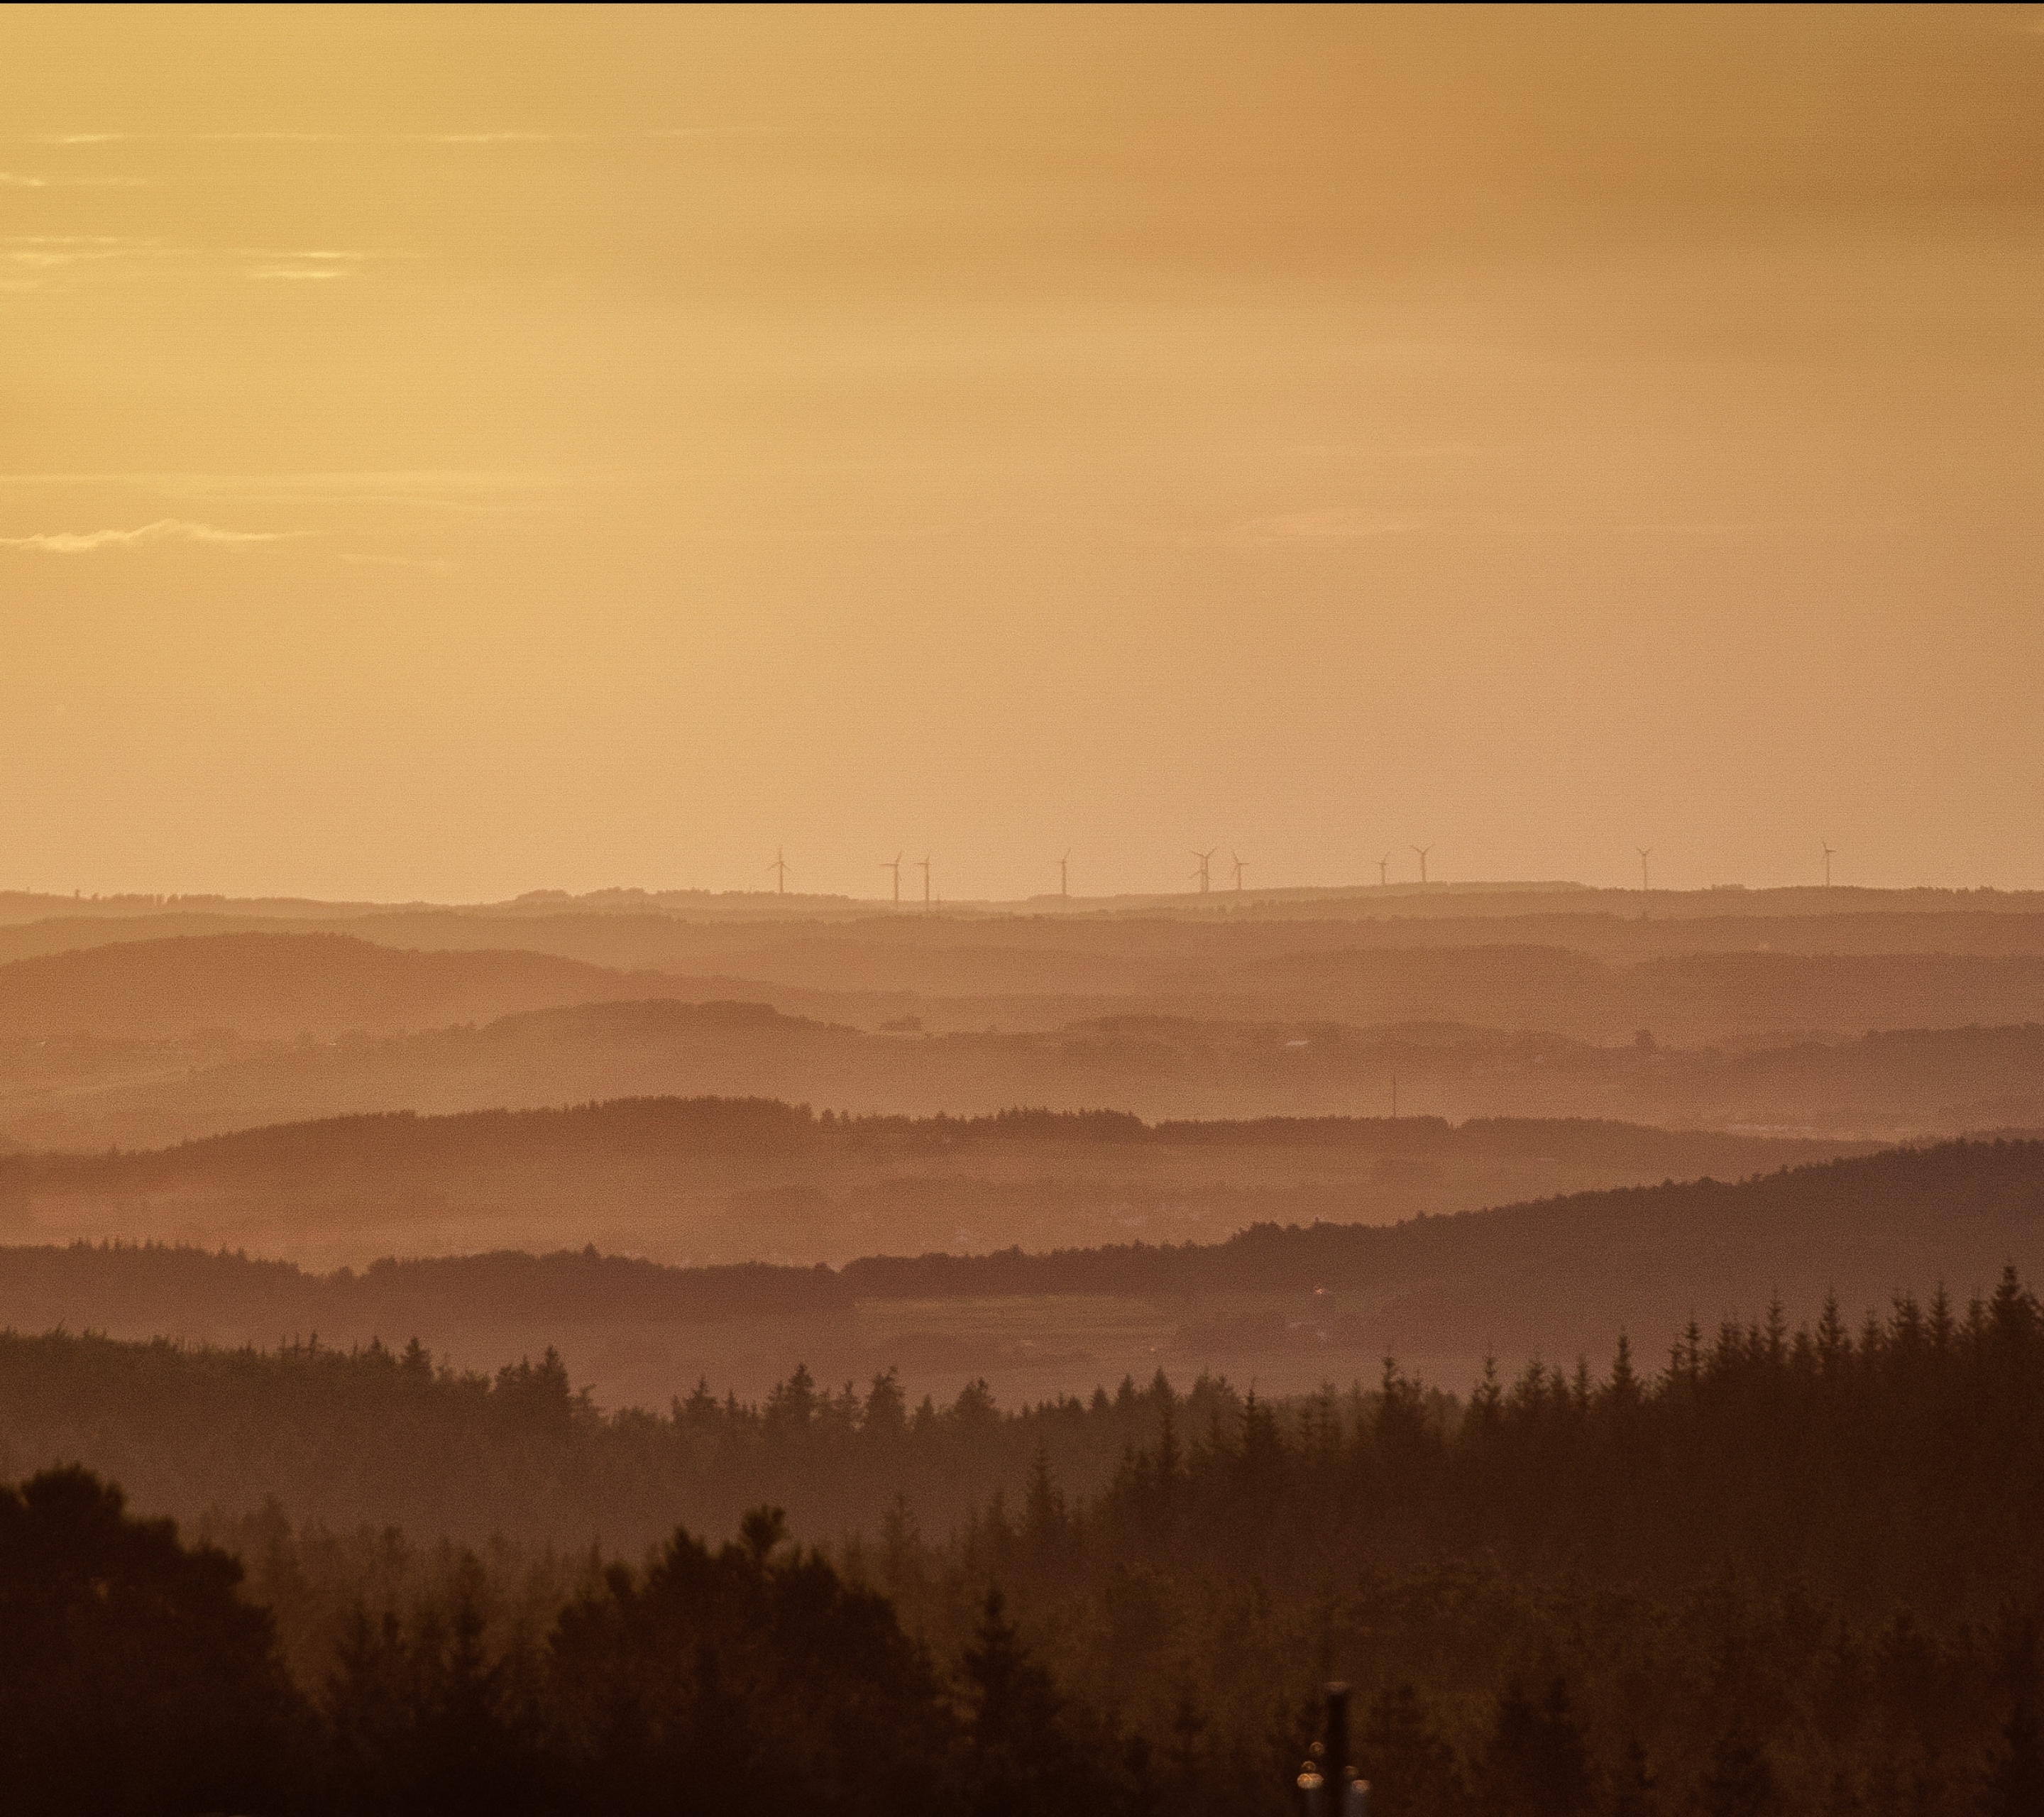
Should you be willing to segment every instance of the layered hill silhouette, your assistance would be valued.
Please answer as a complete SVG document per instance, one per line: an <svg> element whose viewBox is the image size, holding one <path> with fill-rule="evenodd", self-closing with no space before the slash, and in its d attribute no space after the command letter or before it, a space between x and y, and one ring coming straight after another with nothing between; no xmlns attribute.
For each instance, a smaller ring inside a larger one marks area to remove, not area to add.
<svg viewBox="0 0 2044 1817"><path fill-rule="evenodd" d="M160 1041L86 1038L0 1040L0 1142L39 1148L153 1147L240 1127L405 1108L430 1113L548 1106L628 1097L762 1096L863 1113L985 1115L1018 1103L1067 1109L1110 1104L1151 1120L1376 1114L1400 1108L1450 1117L1591 1118L1844 1140L1899 1140L1982 1130L2044 1127L2044 1024L1887 1031L1839 1039L1798 1039L1745 1048L1681 1048L1632 1036L1609 1044L1457 1023L1216 1022L1162 1016L1104 1016L1044 1031L883 1031L782 1013L763 1004L664 999L574 1003L420 1032L255 1042L220 1031ZM593 974L599 988L623 975Z"/></svg>
<svg viewBox="0 0 2044 1817"><path fill-rule="evenodd" d="M1009 1112L980 1118L846 1117L766 1098L666 1097L431 1117L401 1112L258 1128L149 1151L0 1155L0 1235L195 1241L311 1260L365 1262L378 1254L598 1243L666 1259L840 1261L872 1248L1059 1247L1120 1237L1217 1236L1260 1220L1394 1218L1550 1191L1757 1169L1852 1151L1852 1146L1583 1120L1302 1118L1147 1124L1124 1112Z"/></svg>
<svg viewBox="0 0 2044 1817"><path fill-rule="evenodd" d="M1535 1354L1566 1362L1621 1327L1655 1345L1694 1318L1708 1339L1723 1317L1762 1320L1777 1299L1790 1320L1814 1319L1831 1296L1855 1315L1911 1292L1930 1307L1942 1286L1958 1316L2011 1265L2028 1274L2044 1262L2044 1142L2002 1140L1890 1151L1725 1182L1707 1180L1564 1197L1385 1226L1258 1224L1216 1244L1112 1244L1047 1253L863 1257L841 1267L675 1268L583 1250L403 1261L328 1273L179 1247L20 1246L0 1250L0 1325L270 1343L317 1333L329 1344L421 1338L460 1354L559 1344L613 1402L624 1386L661 1396L725 1371L809 1362L828 1379L902 1366L911 1380L955 1381L974 1373L1078 1389L1143 1365L1302 1383L1368 1373L1386 1350L1459 1369L1493 1348L1509 1362ZM1089 1305L1149 1308L1140 1329L1096 1323L1090 1351L1032 1358L1013 1339L1015 1308L1034 1308L1039 1333ZM206 1145L207 1165L259 1165L263 1143ZM796 1119L777 1124L773 1139L805 1139ZM989 1143L1028 1139L1012 1128L980 1132ZM1138 1127L1120 1137L1137 1145L1170 1135Z"/></svg>
<svg viewBox="0 0 2044 1817"><path fill-rule="evenodd" d="M248 932L108 944L21 959L0 967L0 1024L13 1043L93 1039L156 1042L214 1031L260 1040L349 1032L382 1035L496 1017L513 1010L628 995L655 996L666 980L653 975L629 979L578 961L530 951L424 952L393 949L339 934Z"/></svg>
<svg viewBox="0 0 2044 1817"><path fill-rule="evenodd" d="M686 923L655 915L517 919L419 912L353 918L325 932L288 927L204 933L205 917L178 916L179 938L102 941L107 929L133 934L149 920L67 921L5 930L0 953L36 943L42 948L0 966L0 1015L18 1035L159 1039L209 1029L274 1038L432 1028L548 1005L636 997L741 997L797 1014L866 1027L915 1014L933 1028L1047 1028L1101 1016L1147 1014L1227 1020L1447 1021L1613 1042L1649 1028L1667 1045L1741 1044L1797 1031L1856 1035L1870 1029L2044 1020L2044 916L1965 914L1626 921L1607 915L1514 919L1292 921L887 916L824 928Z"/></svg>

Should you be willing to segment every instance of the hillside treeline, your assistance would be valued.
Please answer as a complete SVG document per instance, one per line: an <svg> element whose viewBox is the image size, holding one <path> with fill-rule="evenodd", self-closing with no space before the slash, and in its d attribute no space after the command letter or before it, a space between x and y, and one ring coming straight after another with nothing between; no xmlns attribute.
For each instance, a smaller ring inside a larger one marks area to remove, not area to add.
<svg viewBox="0 0 2044 1817"><path fill-rule="evenodd" d="M584 1250L384 1261L321 1275L290 1264L163 1243L0 1247L0 1295L25 1302L69 1295L118 1308L195 1296L222 1310L271 1304L298 1331L377 1314L478 1320L547 1314L564 1320L704 1318L847 1305L855 1298L979 1297L1035 1293L1162 1293L1362 1287L1489 1270L1575 1272L1587 1252L1607 1282L1614 1258L1685 1277L1706 1297L1721 1294L1713 1262L1731 1245L1758 1262L1806 1263L1857 1249L1896 1251L1898 1282L1922 1276L1920 1250L1950 1239L2011 1253L2044 1233L2044 1141L2006 1139L1885 1151L1724 1183L1711 1178L1587 1193L1386 1224L1258 1223L1218 1243L1138 1242L1037 1252L858 1257L836 1270L758 1263L678 1268ZM447 1142L454 1127L474 1124L459 1140L515 1149L515 1131L577 1121L615 1153L644 1127L714 1132L715 1139L793 1140L830 1131L897 1132L936 1144L1067 1132L1070 1140L1281 1141L1301 1127L1327 1141L1410 1142L1420 1152L1448 1137L1558 1143L1583 1131L1609 1145L1663 1134L1613 1125L1343 1123L1147 1126L1115 1113L1010 1112L984 1120L836 1119L767 1101L703 1101L446 1119L367 1118L241 1135L132 1157L0 1156L0 1191L40 1174L82 1179L121 1169L136 1189L197 1154L232 1154L285 1179L301 1168L329 1178L336 1148L359 1151L363 1125L398 1143Z"/></svg>
<svg viewBox="0 0 2044 1817"><path fill-rule="evenodd" d="M10 1678L0 1738L25 1773L63 1733L98 1762L154 1746L190 1789L95 1808L201 1811L230 1792L237 1808L461 1811L721 1810L787 1797L824 1811L1279 1813L1310 1727L1312 1687L1336 1673L1358 1686L1358 1761L1388 1817L1550 1817L2034 1812L2044 1778L2037 1725L2044 1583L2034 1512L2044 1501L2044 1308L2013 1274L1965 1308L1908 1300L1852 1328L1835 1312L1792 1334L1777 1321L1683 1333L1651 1369L1621 1348L1602 1378L1535 1367L1453 1403L1387 1366L1377 1389L1272 1404L1211 1385L1182 1397L1166 1383L1016 1415L965 1404L944 1415L818 1394L798 1377L760 1408L700 1396L663 1420L592 1414L551 1363L482 1382L442 1378L417 1358L288 1358L465 1407L471 1432L640 1434L702 1459L858 1458L976 1431L1026 1470L940 1538L906 1497L828 1558L786 1547L778 1515L755 1509L723 1546L674 1532L641 1565L501 1546L421 1567L394 1533L348 1540L267 1510L238 1530L268 1632L232 1615L217 1563L178 1564L159 1530L137 1551L95 1484L58 1476L0 1504L0 1586L17 1660L62 1629L76 1672L103 1642L139 1720L104 1739L113 1706L67 1696L63 1671ZM1095 1491L1060 1480L1053 1444L1076 1433L1124 1447ZM225 1788L194 1764L229 1757L191 1744L235 1722L238 1759L275 1768ZM175 1597L75 1592L155 1573L184 1585ZM165 1666L185 1622L202 1637Z"/></svg>
<svg viewBox="0 0 2044 1817"><path fill-rule="evenodd" d="M1338 1149L1396 1158L1555 1158L1618 1167L1663 1166L1676 1175L1753 1162L1837 1153L1837 1145L1762 1141L1707 1131L1668 1131L1605 1120L1485 1118L1454 1124L1440 1117L1297 1117L1147 1122L1125 1112L1013 1108L986 1116L839 1115L770 1098L627 1098L570 1106L425 1116L399 1110L270 1126L185 1142L164 1149L90 1154L57 1152L0 1155L0 1195L52 1193L136 1193L209 1184L274 1187L343 1177L585 1157L672 1158L803 1153L824 1161L864 1162L883 1154L945 1152L979 1145L1021 1143L1200 1149Z"/></svg>
<svg viewBox="0 0 2044 1817"><path fill-rule="evenodd" d="M2044 1555L2034 1539L2044 1491L2044 1308L2011 1270L1988 1299L1898 1302L1853 1328L1836 1311L1792 1333L1778 1320L1682 1333L1655 1365L1620 1349L1604 1376L1531 1366L1509 1384L1487 1377L1464 1404L1431 1397L1388 1363L1378 1391L1266 1406L1245 1396L1231 1422L1151 1387L1159 1429L1095 1496L1067 1496L1049 1471L935 1546L895 1525L861 1558L918 1631L957 1646L982 1584L1003 1585L1072 1697L1116 1719L1224 1793L1189 1809L1281 1809L1250 1764L1274 1750L1301 1681L1339 1675L1357 1686L1358 1762L1390 1817L1473 1817L1473 1813L2011 1813L2044 1808L2038 1720L2044 1658Z"/></svg>
<svg viewBox="0 0 2044 1817"><path fill-rule="evenodd" d="M901 1496L939 1525L960 1518L996 1492L1019 1492L1043 1450L1070 1481L1089 1486L1106 1481L1124 1451L1153 1437L1156 1410L1134 1387L1004 1413L984 1382L970 1384L947 1405L907 1400L893 1372L829 1389L800 1366L761 1401L743 1403L702 1385L663 1411L598 1412L552 1351L486 1374L438 1366L416 1341L398 1350L377 1343L344 1350L297 1342L271 1352L127 1343L59 1332L33 1337L0 1333L0 1478L75 1462L120 1481L142 1504L190 1518L209 1510L243 1512L273 1496L291 1515L344 1527L365 1523L476 1542L498 1533L529 1544L603 1545L635 1553L682 1520L701 1530L728 1531L746 1508L766 1500L783 1506L801 1532L833 1539L878 1526ZM1195 1391L1197 1405L1226 1409L1235 1397L1226 1384L1209 1381Z"/></svg>
<svg viewBox="0 0 2044 1817"><path fill-rule="evenodd" d="M560 1104L649 1097L764 1096L864 1112L990 1113L1010 1104L1114 1105L1150 1118L1233 1118L1388 1111L1395 1078L1406 1116L1589 1118L1699 1130L1783 1131L1731 1138L1754 1158L1736 1166L1717 1156L1662 1172L1738 1172L1798 1159L1785 1135L1896 1139L2044 1126L2044 1025L1903 1028L1858 1035L1776 1034L1751 1043L1687 1048L1665 1024L1649 1047L1631 1027L1607 1042L1464 1023L1339 1024L1318 1009L1291 1021L1124 1016L1067 1020L1062 1011L989 1034L986 1017L964 1028L932 1016L928 1033L874 1032L747 1003L659 998L578 1004L398 1035L256 1040L210 1023L177 1037L45 1036L0 1028L0 1138L22 1147L99 1152L144 1148L225 1131L402 1108L445 1115L513 1104ZM860 1005L814 1007L873 1024L901 1017Z"/></svg>
<svg viewBox="0 0 2044 1817"><path fill-rule="evenodd" d="M1798 1274L1825 1258L1863 1273L1863 1251L1898 1251L1900 1281L1920 1272L1915 1252L1928 1239L1977 1237L2027 1243L2044 1231L2044 1141L2007 1139L1898 1149L1795 1168L1731 1183L1708 1179L1568 1195L1539 1202L1407 1220L1394 1225L1320 1223L1307 1227L1259 1223L1219 1244L1125 1244L1051 1252L859 1258L840 1271L857 1295L870 1297L1353 1287L1439 1278L1466 1289L1472 1278L1505 1270L1515 1281L1592 1270L1605 1284L1642 1269L1687 1280L1692 1292L1717 1294L1720 1257L1738 1254L1754 1275L1770 1265L1794 1266Z"/></svg>

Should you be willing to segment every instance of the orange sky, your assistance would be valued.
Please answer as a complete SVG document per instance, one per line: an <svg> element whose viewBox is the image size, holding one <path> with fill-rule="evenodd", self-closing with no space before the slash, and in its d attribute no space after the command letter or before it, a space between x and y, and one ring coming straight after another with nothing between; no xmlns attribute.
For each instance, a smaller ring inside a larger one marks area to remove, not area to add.
<svg viewBox="0 0 2044 1817"><path fill-rule="evenodd" d="M2044 13L2037 9L1764 12L9 10L0 29L0 885L478 898L546 885L756 886L780 844L797 887L878 893L881 859L928 850L951 897L1052 888L1064 849L1080 891L1181 886L1195 845L1239 848L1253 885L1375 880L1379 853L1433 842L1433 875L1631 881L1651 844L1657 883L1812 882L1828 839L1842 882L2044 885Z"/></svg>

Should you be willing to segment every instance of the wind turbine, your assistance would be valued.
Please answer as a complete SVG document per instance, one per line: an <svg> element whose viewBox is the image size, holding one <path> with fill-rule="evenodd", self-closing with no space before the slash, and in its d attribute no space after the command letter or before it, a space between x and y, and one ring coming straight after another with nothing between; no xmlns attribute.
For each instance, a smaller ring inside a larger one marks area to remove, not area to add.
<svg viewBox="0 0 2044 1817"><path fill-rule="evenodd" d="M1824 886L1827 890L1831 885L1831 859L1835 855L1834 850L1826 843L1823 847L1823 858L1824 874Z"/></svg>
<svg viewBox="0 0 2044 1817"><path fill-rule="evenodd" d="M1420 873L1420 883L1424 888L1427 882L1427 854L1432 850L1431 844L1426 847L1414 846L1409 847L1419 856Z"/></svg>
<svg viewBox="0 0 2044 1817"><path fill-rule="evenodd" d="M1243 878L1247 865L1231 848L1232 869L1235 889L1237 893L1242 893L1243 887Z"/></svg>
<svg viewBox="0 0 2044 1817"><path fill-rule="evenodd" d="M1060 872L1060 900L1069 901L1068 876L1068 866L1070 853L1069 847L1067 852L1059 859Z"/></svg>
<svg viewBox="0 0 2044 1817"><path fill-rule="evenodd" d="M1388 869L1389 854L1386 853L1379 859L1380 875L1380 888L1388 887Z"/></svg>
<svg viewBox="0 0 2044 1817"><path fill-rule="evenodd" d="M924 884L924 902L927 910L931 903L931 858L927 853L924 859L917 861L923 873Z"/></svg>
<svg viewBox="0 0 2044 1817"><path fill-rule="evenodd" d="M1643 893L1650 892L1648 860L1654 848L1635 848L1640 860L1642 873L1642 889Z"/></svg>
<svg viewBox="0 0 2044 1817"><path fill-rule="evenodd" d="M898 852L896 859L893 861L882 861L878 867L889 869L893 874L893 903L898 907L900 900L900 873L902 860L902 855Z"/></svg>
<svg viewBox="0 0 2044 1817"><path fill-rule="evenodd" d="M1208 893L1210 889L1209 866L1211 859L1218 848L1210 848L1206 853L1201 853L1196 851L1193 852L1197 863L1197 869L1192 875L1198 882L1200 894Z"/></svg>
<svg viewBox="0 0 2044 1817"><path fill-rule="evenodd" d="M777 847L777 856L775 861L764 867L766 870L778 874L778 893L785 893L786 875L787 869L783 854L783 848Z"/></svg>

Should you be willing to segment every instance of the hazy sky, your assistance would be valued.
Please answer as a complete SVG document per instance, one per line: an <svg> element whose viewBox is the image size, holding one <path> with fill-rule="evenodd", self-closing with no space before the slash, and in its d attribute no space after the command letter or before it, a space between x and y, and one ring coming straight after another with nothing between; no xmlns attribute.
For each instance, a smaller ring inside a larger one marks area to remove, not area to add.
<svg viewBox="0 0 2044 1817"><path fill-rule="evenodd" d="M544 885L756 886L784 844L794 887L879 893L882 859L930 851L948 896L1051 889L1068 846L1075 890L1181 887L1194 845L1239 848L1254 885L1408 877L1428 842L1434 876L1635 879L1642 844L1665 883L1812 882L1828 839L1842 882L2044 884L2044 10L1770 11L48 10L13 7L0 31L0 885L476 898Z"/></svg>

